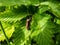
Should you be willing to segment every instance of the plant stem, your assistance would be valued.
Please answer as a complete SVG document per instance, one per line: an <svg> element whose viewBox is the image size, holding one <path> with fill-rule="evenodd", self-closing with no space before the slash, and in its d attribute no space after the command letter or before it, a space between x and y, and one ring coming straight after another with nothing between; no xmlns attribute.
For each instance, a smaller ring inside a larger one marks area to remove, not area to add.
<svg viewBox="0 0 60 45"><path fill-rule="evenodd" d="M6 34L2 25L1 21L0 20L0 25L4 34L5 37L8 45L10 45L8 38L6 35Z"/></svg>

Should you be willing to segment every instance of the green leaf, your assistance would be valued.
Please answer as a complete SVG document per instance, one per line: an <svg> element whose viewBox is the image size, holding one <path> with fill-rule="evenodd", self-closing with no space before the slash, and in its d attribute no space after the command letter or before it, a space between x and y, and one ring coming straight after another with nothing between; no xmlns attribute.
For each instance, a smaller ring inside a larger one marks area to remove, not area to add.
<svg viewBox="0 0 60 45"><path fill-rule="evenodd" d="M33 16L31 27L32 32L31 37L32 38L36 41L38 45L53 45L54 44L52 39L54 31L54 27L55 28L57 27L52 23L50 19L51 19L51 16L48 14L37 14Z"/></svg>
<svg viewBox="0 0 60 45"><path fill-rule="evenodd" d="M50 10L48 10L56 16L56 17L60 18L60 12L59 3L55 2L43 2L39 4L42 5L46 5L50 7Z"/></svg>
<svg viewBox="0 0 60 45"><path fill-rule="evenodd" d="M2 22L3 27L7 37L8 37L9 40L12 35L14 31L14 25L12 25L7 22ZM4 41L6 39L5 35L4 35L2 30L0 25L0 41Z"/></svg>
<svg viewBox="0 0 60 45"><path fill-rule="evenodd" d="M41 14L45 12L51 8L48 6L42 5L44 6L40 6L39 9L39 11L37 11Z"/></svg>
<svg viewBox="0 0 60 45"><path fill-rule="evenodd" d="M9 21L11 22L15 21L16 23L17 20L21 20L22 19L28 15L27 10L25 6L20 6L22 7L18 6L17 7L16 9L14 6L12 8L11 6L9 10L5 10L5 11L0 13L0 21L6 21L10 22ZM22 10L22 11L21 12L21 10ZM22 14L22 12L23 12L23 13Z"/></svg>
<svg viewBox="0 0 60 45"><path fill-rule="evenodd" d="M39 2L39 0L0 0L0 6L4 6L15 5L20 5L25 4L23 5L35 4L37 5ZM33 3L33 1L34 1L34 2Z"/></svg>
<svg viewBox="0 0 60 45"><path fill-rule="evenodd" d="M12 38L13 44L18 45L22 45L26 44L27 41L29 41L29 35L32 33L27 31L29 30L27 30L25 24L26 26L26 18L22 19L21 21L17 21L15 24L15 31L12 36ZM29 43L28 42L28 44L29 44Z"/></svg>
<svg viewBox="0 0 60 45"><path fill-rule="evenodd" d="M60 19L56 18L55 18L54 22L55 22L60 25Z"/></svg>

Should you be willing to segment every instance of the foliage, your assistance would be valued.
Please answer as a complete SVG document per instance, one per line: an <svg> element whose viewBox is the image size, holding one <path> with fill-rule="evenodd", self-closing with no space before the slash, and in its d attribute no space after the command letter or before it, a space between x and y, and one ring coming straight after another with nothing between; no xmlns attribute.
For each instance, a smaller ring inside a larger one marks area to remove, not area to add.
<svg viewBox="0 0 60 45"><path fill-rule="evenodd" d="M0 0L0 45L60 45L60 2L59 4L60 1L58 0Z"/></svg>

